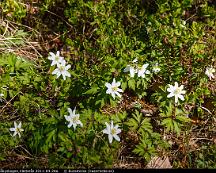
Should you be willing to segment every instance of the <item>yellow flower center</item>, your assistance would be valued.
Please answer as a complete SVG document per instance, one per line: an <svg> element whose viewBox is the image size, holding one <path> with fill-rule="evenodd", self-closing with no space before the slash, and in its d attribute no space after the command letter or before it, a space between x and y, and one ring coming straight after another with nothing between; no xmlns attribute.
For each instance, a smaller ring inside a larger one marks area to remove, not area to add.
<svg viewBox="0 0 216 173"><path fill-rule="evenodd" d="M21 133L21 129L20 128L16 128L16 132L19 133Z"/></svg>
<svg viewBox="0 0 216 173"><path fill-rule="evenodd" d="M59 61L59 56L56 56L55 59L57 61Z"/></svg>
<svg viewBox="0 0 216 173"><path fill-rule="evenodd" d="M60 66L59 69L60 71L64 71L64 66Z"/></svg>
<svg viewBox="0 0 216 173"><path fill-rule="evenodd" d="M117 91L119 89L117 88L119 87L116 86L112 87L113 92L114 91Z"/></svg>
<svg viewBox="0 0 216 173"><path fill-rule="evenodd" d="M77 117L73 117L72 120L73 123L77 123L79 119L79 117L75 116Z"/></svg>
<svg viewBox="0 0 216 173"><path fill-rule="evenodd" d="M112 128L111 131L112 136L113 135L116 134L116 129Z"/></svg>
<svg viewBox="0 0 216 173"><path fill-rule="evenodd" d="M181 90L180 88L176 88L174 91L174 93L175 95L180 94Z"/></svg>

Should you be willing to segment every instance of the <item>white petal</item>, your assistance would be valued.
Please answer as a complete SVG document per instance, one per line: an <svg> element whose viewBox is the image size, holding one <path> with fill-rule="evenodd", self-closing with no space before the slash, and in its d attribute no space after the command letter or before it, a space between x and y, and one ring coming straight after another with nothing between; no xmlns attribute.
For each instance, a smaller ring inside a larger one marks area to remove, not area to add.
<svg viewBox="0 0 216 173"><path fill-rule="evenodd" d="M59 78L61 74L59 71L56 73L57 77L55 78Z"/></svg>
<svg viewBox="0 0 216 173"><path fill-rule="evenodd" d="M13 136L16 136L17 132L15 130Z"/></svg>
<svg viewBox="0 0 216 173"><path fill-rule="evenodd" d="M114 77L113 80L112 85L115 85L116 83L116 81Z"/></svg>
<svg viewBox="0 0 216 173"><path fill-rule="evenodd" d="M146 69L149 65L148 63L146 64L144 64L143 67L144 68Z"/></svg>
<svg viewBox="0 0 216 173"><path fill-rule="evenodd" d="M15 121L14 124L15 130L17 127L17 123Z"/></svg>
<svg viewBox="0 0 216 173"><path fill-rule="evenodd" d="M173 87L178 88L178 84L179 83L175 82L175 86Z"/></svg>
<svg viewBox="0 0 216 173"><path fill-rule="evenodd" d="M71 121L68 125L68 128L70 128L73 124Z"/></svg>
<svg viewBox="0 0 216 173"><path fill-rule="evenodd" d="M77 124L73 124L74 131L76 128Z"/></svg>
<svg viewBox="0 0 216 173"><path fill-rule="evenodd" d="M67 108L68 111L70 115L74 114L72 113L72 109L71 108Z"/></svg>
<svg viewBox="0 0 216 173"><path fill-rule="evenodd" d="M112 90L110 88L106 90L106 94L111 94L112 92Z"/></svg>
<svg viewBox="0 0 216 173"><path fill-rule="evenodd" d="M110 134L108 135L109 143L112 143L113 139L113 136Z"/></svg>
<svg viewBox="0 0 216 173"><path fill-rule="evenodd" d="M116 90L119 92L123 92L123 90L119 88Z"/></svg>
<svg viewBox="0 0 216 173"><path fill-rule="evenodd" d="M109 132L107 128L102 131L102 132L106 134L110 134L110 130Z"/></svg>
<svg viewBox="0 0 216 173"><path fill-rule="evenodd" d="M138 61L136 57L132 62L135 63Z"/></svg>
<svg viewBox="0 0 216 173"><path fill-rule="evenodd" d="M63 62L62 60L60 64L56 64L59 66L57 67L64 66L66 65L66 61L64 59Z"/></svg>
<svg viewBox="0 0 216 173"><path fill-rule="evenodd" d="M52 61L51 66L55 65L56 63L56 61Z"/></svg>
<svg viewBox="0 0 216 173"><path fill-rule="evenodd" d="M175 94L171 93L166 96L169 98L175 96L173 95Z"/></svg>
<svg viewBox="0 0 216 173"><path fill-rule="evenodd" d="M110 129L113 129L114 128L113 123L113 121L111 121L110 125Z"/></svg>
<svg viewBox="0 0 216 173"><path fill-rule="evenodd" d="M168 89L167 87L167 91L169 92L173 92L174 90L174 88L171 84Z"/></svg>
<svg viewBox="0 0 216 173"><path fill-rule="evenodd" d="M81 127L83 127L83 123L79 120L77 124L80 124Z"/></svg>
<svg viewBox="0 0 216 173"><path fill-rule="evenodd" d="M105 85L107 88L111 88L112 87L110 83L105 83Z"/></svg>
<svg viewBox="0 0 216 173"><path fill-rule="evenodd" d="M112 136L118 141L120 141L120 140L119 136L115 134L115 135Z"/></svg>
<svg viewBox="0 0 216 173"><path fill-rule="evenodd" d="M116 85L118 88L121 84L121 82L117 82Z"/></svg>
<svg viewBox="0 0 216 173"><path fill-rule="evenodd" d="M52 52L48 53L51 55L47 58L50 60L53 60L55 56L56 55Z"/></svg>
<svg viewBox="0 0 216 173"><path fill-rule="evenodd" d="M147 74L150 74L150 71L148 70L147 69L145 73Z"/></svg>
<svg viewBox="0 0 216 173"><path fill-rule="evenodd" d="M106 121L105 123L106 127L110 128L110 126Z"/></svg>
<svg viewBox="0 0 216 173"><path fill-rule="evenodd" d="M72 113L73 116L77 115L76 114L76 107L75 107ZM79 115L79 114L78 113L78 115Z"/></svg>
<svg viewBox="0 0 216 173"><path fill-rule="evenodd" d="M140 76L143 78L145 78L145 74L144 73Z"/></svg>
<svg viewBox="0 0 216 173"><path fill-rule="evenodd" d="M121 94L120 93L116 91L115 94L119 97L121 97Z"/></svg>
<svg viewBox="0 0 216 173"><path fill-rule="evenodd" d="M133 77L134 77L135 74L135 70L132 66L130 69L130 76Z"/></svg>
<svg viewBox="0 0 216 173"><path fill-rule="evenodd" d="M179 102L178 101L178 96L175 95L175 103Z"/></svg>
<svg viewBox="0 0 216 173"><path fill-rule="evenodd" d="M70 121L70 116L64 115L65 119L68 121Z"/></svg>
<svg viewBox="0 0 216 173"><path fill-rule="evenodd" d="M182 92L181 90L181 94L185 94L186 92L184 89Z"/></svg>
<svg viewBox="0 0 216 173"><path fill-rule="evenodd" d="M58 51L57 50L56 56L60 56L60 52Z"/></svg>
<svg viewBox="0 0 216 173"><path fill-rule="evenodd" d="M138 73L137 76L140 77L141 75L140 71L138 69Z"/></svg>
<svg viewBox="0 0 216 173"><path fill-rule="evenodd" d="M59 69L57 68L51 73L54 74L55 74L59 72Z"/></svg>
<svg viewBox="0 0 216 173"><path fill-rule="evenodd" d="M121 129L116 129L116 134L117 134L121 133Z"/></svg>
<svg viewBox="0 0 216 173"><path fill-rule="evenodd" d="M20 133L19 133L17 133L20 139L21 135Z"/></svg>
<svg viewBox="0 0 216 173"><path fill-rule="evenodd" d="M64 74L66 76L71 77L71 74L67 71L65 71Z"/></svg>
<svg viewBox="0 0 216 173"><path fill-rule="evenodd" d="M127 72L130 71L130 65L127 65L125 69L124 68L123 72Z"/></svg>
<svg viewBox="0 0 216 173"><path fill-rule="evenodd" d="M66 80L66 78L64 74L62 74L63 78L63 80Z"/></svg>
<svg viewBox="0 0 216 173"><path fill-rule="evenodd" d="M11 128L8 130L12 131L15 131L15 128Z"/></svg>
<svg viewBox="0 0 216 173"><path fill-rule="evenodd" d="M20 122L18 126L18 128L21 128L22 123Z"/></svg>
<svg viewBox="0 0 216 173"><path fill-rule="evenodd" d="M184 98L182 95L178 95L178 96L183 102Z"/></svg>
<svg viewBox="0 0 216 173"><path fill-rule="evenodd" d="M115 98L115 93L113 92L111 92L111 96L112 96L114 100Z"/></svg>
<svg viewBox="0 0 216 173"><path fill-rule="evenodd" d="M182 84L179 88L181 90L183 90L183 86L184 87Z"/></svg>
<svg viewBox="0 0 216 173"><path fill-rule="evenodd" d="M68 65L64 68L67 70L71 68L71 65Z"/></svg>

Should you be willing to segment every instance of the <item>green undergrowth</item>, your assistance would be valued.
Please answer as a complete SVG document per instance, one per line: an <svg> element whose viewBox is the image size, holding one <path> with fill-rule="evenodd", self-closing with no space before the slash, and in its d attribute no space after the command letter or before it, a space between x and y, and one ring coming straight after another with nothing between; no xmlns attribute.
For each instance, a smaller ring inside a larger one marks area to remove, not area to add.
<svg viewBox="0 0 216 173"><path fill-rule="evenodd" d="M4 23L0 24L0 48L4 53L0 54L0 116L0 166L9 163L10 158L24 158L25 162L19 161L15 163L15 168L41 168L45 167L54 168L109 168L118 167L122 158L131 157L145 165L155 156L161 157L168 156L172 166L176 168L216 168L215 131L216 83L214 78L207 75L206 70L210 68L216 69L215 48L215 19L216 13L213 1L174 0L170 1L164 0L145 1L139 0L105 0L91 1L61 0L37 2L29 1L6 0L0 3L0 10ZM38 50L43 56L35 59L23 56L18 53L22 50L6 52L10 47L14 49L27 44L24 39L29 37L29 34L33 34L32 39L39 42L43 49ZM64 57L66 64L71 66L68 71L71 76L66 76L66 80L53 74L57 66L51 66L50 52L55 53L60 50L60 56ZM115 137L111 143L104 130L111 121L121 129L119 142ZM72 126L68 128L68 123L65 116L69 115L68 108L75 109L81 123L76 128ZM114 97L107 92L107 83L112 83L114 78L119 84L121 98L117 96ZM168 97L170 88L178 83L180 95L176 102L173 96ZM22 123L21 137L13 135L10 129L14 126L14 122ZM125 70L126 66L135 69L134 76L129 71ZM148 66L140 76L143 65ZM43 48L45 42L51 45L47 48ZM44 158L44 162L36 162ZM41 34L37 36L35 30ZM214 71L212 76L216 76Z"/></svg>

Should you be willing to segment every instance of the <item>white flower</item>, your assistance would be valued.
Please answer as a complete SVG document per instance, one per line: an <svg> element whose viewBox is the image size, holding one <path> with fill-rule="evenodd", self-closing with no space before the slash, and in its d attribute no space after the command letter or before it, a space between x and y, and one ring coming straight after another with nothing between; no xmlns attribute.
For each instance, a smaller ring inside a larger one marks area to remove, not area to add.
<svg viewBox="0 0 216 173"><path fill-rule="evenodd" d="M127 65L127 66L124 70L124 72L128 72L129 71L130 72L130 76L133 77L134 77L135 73L137 73L137 71L133 66Z"/></svg>
<svg viewBox="0 0 216 173"><path fill-rule="evenodd" d="M18 126L16 122L14 122L14 128L10 128L10 131L14 131L13 137L14 136L18 134L19 137L21 137L21 134L20 133L25 130L21 128L21 124L22 126L21 121Z"/></svg>
<svg viewBox="0 0 216 173"><path fill-rule="evenodd" d="M114 99L115 99L115 95L119 96L117 97L121 97L122 96L118 93L120 92L123 92L123 90L118 88L121 84L120 82L116 82L115 78L114 77L112 84L108 83L105 83L105 86L108 88L106 92L107 94L111 94Z"/></svg>
<svg viewBox="0 0 216 173"><path fill-rule="evenodd" d="M149 65L150 64L145 64L140 68L138 70L138 77L140 77L145 78L145 74L150 74L150 72L151 71L147 70L147 68Z"/></svg>
<svg viewBox="0 0 216 173"><path fill-rule="evenodd" d="M0 93L0 102L2 102L4 95L3 93Z"/></svg>
<svg viewBox="0 0 216 173"><path fill-rule="evenodd" d="M57 79L60 75L62 75L64 80L66 79L66 76L71 77L71 74L67 71L71 66L72 65L67 65L66 67L66 63L64 60L61 64L57 64L57 68L52 72L52 74L56 74L57 75Z"/></svg>
<svg viewBox="0 0 216 173"><path fill-rule="evenodd" d="M213 74L214 72L215 74L215 69L211 67L207 67L205 73L209 78L210 80L215 77Z"/></svg>
<svg viewBox="0 0 216 173"><path fill-rule="evenodd" d="M136 58L131 62L136 63L138 62L138 59Z"/></svg>
<svg viewBox="0 0 216 173"><path fill-rule="evenodd" d="M134 77L135 73L137 73L137 68L136 70L134 66L137 66L137 64L136 64L138 60L137 59L136 57L132 62L133 63L135 64L133 65L127 65L125 69L124 68L124 72L130 72L130 76L133 77Z"/></svg>
<svg viewBox="0 0 216 173"><path fill-rule="evenodd" d="M166 90L171 93L166 96L169 98L174 96L175 98L175 103L177 103L178 102L178 98L180 98L183 102L184 98L182 94L185 94L186 92L187 91L183 90L183 86L182 84L179 88L178 85L178 84L176 81L174 86L170 85L168 86L170 87Z"/></svg>
<svg viewBox="0 0 216 173"><path fill-rule="evenodd" d="M109 143L112 143L114 137L117 141L120 141L120 139L118 135L121 131L122 130L118 128L118 125L114 126L113 127L113 122L112 120L110 125L106 122L105 121L106 127L103 131L103 133L108 134Z"/></svg>
<svg viewBox="0 0 216 173"><path fill-rule="evenodd" d="M74 130L77 128L75 127L79 124L82 128L83 126L83 125L81 121L79 119L80 114L79 116L79 114L75 114L76 108L72 111L71 108L68 108L68 111L70 115L69 116L65 115L64 116L67 121L69 121L68 128L69 128L73 125Z"/></svg>
<svg viewBox="0 0 216 173"><path fill-rule="evenodd" d="M161 70L159 66L158 67L158 63L154 64L156 65L153 65L152 71L156 73L157 73Z"/></svg>
<svg viewBox="0 0 216 173"><path fill-rule="evenodd" d="M55 54L52 52L48 53L51 55L47 58L50 60L52 60L51 66L55 65L56 63L56 65L60 64L66 60L63 59L65 58L60 56L60 52L58 50L56 54Z"/></svg>

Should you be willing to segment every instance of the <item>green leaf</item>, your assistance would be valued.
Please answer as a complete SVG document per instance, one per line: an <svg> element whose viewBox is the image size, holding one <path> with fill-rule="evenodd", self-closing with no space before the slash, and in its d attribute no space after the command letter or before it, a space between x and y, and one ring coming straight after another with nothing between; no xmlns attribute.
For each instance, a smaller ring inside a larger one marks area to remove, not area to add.
<svg viewBox="0 0 216 173"><path fill-rule="evenodd" d="M134 79L130 79L128 82L128 87L133 90L135 91L135 80Z"/></svg>
<svg viewBox="0 0 216 173"><path fill-rule="evenodd" d="M173 121L174 129L174 131L178 134L176 135L180 135L180 131L181 131L179 127L179 124L175 121Z"/></svg>
<svg viewBox="0 0 216 173"><path fill-rule="evenodd" d="M139 131L143 133L143 132L147 132L151 133L152 132L152 128L153 128L150 122L151 119L149 118L144 118L141 123L141 126Z"/></svg>
<svg viewBox="0 0 216 173"><path fill-rule="evenodd" d="M190 122L191 120L185 116L177 115L176 118L178 120L181 122Z"/></svg>
<svg viewBox="0 0 216 173"><path fill-rule="evenodd" d="M47 134L46 144L49 144L54 137L55 133L56 133L56 129L53 130Z"/></svg>
<svg viewBox="0 0 216 173"><path fill-rule="evenodd" d="M174 127L173 125L173 121L172 118L167 118L163 120L161 124L162 124L164 127L165 125L166 131L170 132L168 131L173 131Z"/></svg>
<svg viewBox="0 0 216 173"><path fill-rule="evenodd" d="M67 135L62 132L61 131L58 135L58 136L63 142L67 142L68 138Z"/></svg>
<svg viewBox="0 0 216 173"><path fill-rule="evenodd" d="M84 94L96 94L98 91L99 87L95 86L92 86L91 89L87 90Z"/></svg>

